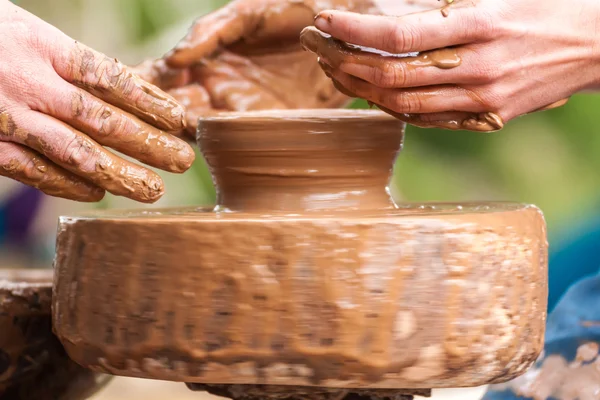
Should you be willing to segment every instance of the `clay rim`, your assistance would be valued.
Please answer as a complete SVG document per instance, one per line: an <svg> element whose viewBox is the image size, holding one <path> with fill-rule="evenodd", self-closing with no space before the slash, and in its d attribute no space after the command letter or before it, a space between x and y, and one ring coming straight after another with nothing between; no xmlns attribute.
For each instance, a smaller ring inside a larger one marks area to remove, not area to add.
<svg viewBox="0 0 600 400"><path fill-rule="evenodd" d="M237 112L219 112L199 118L199 126L206 122L213 122L226 121L229 123L236 120L243 122L266 121L288 121L296 123L300 121L309 122L329 122L337 120L363 120L368 119L372 121L395 121L400 124L404 123L389 115L379 110L371 109L284 109L280 110L264 110Z"/></svg>
<svg viewBox="0 0 600 400"><path fill-rule="evenodd" d="M246 222L251 221L259 221L267 223L274 223L285 221L312 220L313 216L303 216L298 214L275 212L264 214L237 212L214 212L214 205L206 205L202 206L192 206L181 208L168 208L101 210L83 211L66 216L59 217L59 223L68 225L80 221L100 219L104 221L141 221L174 222L187 220L191 217L202 217L195 222L199 223L215 221L223 221L242 220ZM377 221L391 217L407 219L426 216L432 218L449 215L478 214L493 214L527 210L533 208L543 216L542 211L534 204L503 201L495 202L479 202L399 203L396 209L361 214L357 216L352 213L324 213L318 217L320 221L329 220L336 220L341 215L350 220L358 219L362 221ZM458 212L451 207L463 207ZM444 209L448 206L452 209Z"/></svg>

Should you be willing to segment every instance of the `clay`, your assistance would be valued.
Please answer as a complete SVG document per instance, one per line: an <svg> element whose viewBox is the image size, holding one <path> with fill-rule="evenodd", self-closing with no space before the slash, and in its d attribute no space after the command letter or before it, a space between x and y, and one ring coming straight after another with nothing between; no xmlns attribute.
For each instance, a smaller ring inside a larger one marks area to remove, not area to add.
<svg viewBox="0 0 600 400"><path fill-rule="evenodd" d="M99 188L50 162L44 157L20 145L11 143L2 143L0 150L3 160L0 164L0 176L7 177L36 188L48 195L84 202L95 202L100 200L104 197L105 191Z"/></svg>
<svg viewBox="0 0 600 400"><path fill-rule="evenodd" d="M210 96L212 109L219 111L245 111L269 109L325 108L344 106L349 102L348 98L336 91L315 62L314 58L302 51L297 37L302 28L311 24L316 13L321 9L334 8L368 12L375 9L370 1L360 0L327 0L323 1L307 0L284 2L276 1L234 2L198 20L192 27L187 37L176 46L166 57L166 62L169 66L184 69L192 68L191 82L200 84L206 88ZM199 109L205 115L205 110Z"/></svg>
<svg viewBox="0 0 600 400"><path fill-rule="evenodd" d="M0 270L0 351L0 399L23 400L82 400L93 394L110 380L108 376L91 372L81 367L69 359L57 338L52 333L51 318L52 270Z"/></svg>
<svg viewBox="0 0 600 400"><path fill-rule="evenodd" d="M391 176L393 165L404 135L404 124L382 113L358 110L320 111L310 110L274 111L247 113L229 113L203 118L198 125L198 143L214 178L217 190L217 203L221 209L236 211L255 212L287 211L320 212L324 210L348 211L381 209L393 209L395 206L386 189ZM347 139L350 133L352 140Z"/></svg>
<svg viewBox="0 0 600 400"><path fill-rule="evenodd" d="M461 59L455 48L446 48L420 53L396 55L378 50L346 43L338 40L324 33L313 27L306 27L301 34L301 42L305 49L318 55L321 67L330 78L330 68L337 68L343 63L357 63L370 66L376 66L384 70L389 63L401 60L408 69L427 67L435 67L443 69L457 68L461 63ZM432 114L409 114L399 113L377 104L378 108L402 121L419 127L430 128L434 127L452 130L467 130L485 132L497 131L503 128L504 122L500 116L491 112L482 113L460 112L455 112ZM350 97L358 97L334 79L333 83L337 90ZM426 102L426 97L421 100Z"/></svg>
<svg viewBox="0 0 600 400"><path fill-rule="evenodd" d="M494 390L511 389L518 395L536 400L546 400L550 399L563 400L577 399L582 400L596 400L600 391L600 360L598 356L598 343L591 342L582 344L578 349L574 360L569 362L559 355L548 355L540 365L533 368L520 378L503 386L497 388Z"/></svg>
<svg viewBox="0 0 600 400"><path fill-rule="evenodd" d="M259 0L255 1L235 1L206 16L202 17L195 22L184 39L165 56L167 64L173 67L184 68L209 55L221 47L226 47L238 54L248 55L286 53L293 49L298 49L298 33L305 27L312 24L314 18L319 11L328 9L349 10L362 13L374 13L378 10L373 1L367 0L296 0L287 2Z"/></svg>
<svg viewBox="0 0 600 400"><path fill-rule="evenodd" d="M230 2L224 7L197 20L184 40L162 59L143 63L135 69L143 78L165 90L181 103L189 102L190 96L184 89L189 85L200 85L205 88L209 102L202 102L200 107L186 107L188 113L186 134L190 136L195 135L197 117L219 111L246 111L271 109L331 108L344 107L349 103L349 98L337 91L315 62L315 56L303 52L297 37L303 28L312 24L312 20L319 11L331 8L365 13L397 15L437 7L437 1L415 4L409 2L389 1L345 0L325 1L301 0L285 2L283 1Z"/></svg>
<svg viewBox="0 0 600 400"><path fill-rule="evenodd" d="M55 296L53 318L58 336L73 360L92 369L113 374L205 384L295 386L342 389L413 389L474 386L507 381L523 373L535 361L543 346L547 290L547 244L544 218L536 207L509 203L446 204L394 204L385 189L396 153L401 149L404 124L380 111L334 110L303 110L272 113L259 112L214 116L200 122L199 142L218 187L219 207L144 211L110 211L60 218L57 243Z"/></svg>

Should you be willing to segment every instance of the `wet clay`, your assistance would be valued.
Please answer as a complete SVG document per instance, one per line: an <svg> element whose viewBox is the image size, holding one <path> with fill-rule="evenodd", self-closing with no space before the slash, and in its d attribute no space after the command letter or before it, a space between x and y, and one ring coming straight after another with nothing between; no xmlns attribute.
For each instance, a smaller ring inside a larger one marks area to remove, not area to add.
<svg viewBox="0 0 600 400"><path fill-rule="evenodd" d="M143 211L109 211L61 218L58 230L53 318L58 336L73 359L91 369L119 375L228 386L224 390L236 390L234 385L302 386L348 390L357 396L360 389L414 389L475 386L507 381L523 373L534 362L542 349L547 306L547 244L544 218L536 207L510 203L442 204L395 204L385 191L395 155L401 148L404 124L377 110L303 110L226 114L201 120L198 140L219 190L217 207Z"/></svg>
<svg viewBox="0 0 600 400"><path fill-rule="evenodd" d="M594 342L582 344L578 349L575 359L570 363L559 355L551 355L544 359L541 365L537 366L518 379L505 385L500 386L497 390L512 389L517 395L536 400L547 400L551 398L558 400L569 400L573 399L584 400L597 400L600 392L600 360L598 356L599 344Z"/></svg>
<svg viewBox="0 0 600 400"><path fill-rule="evenodd" d="M276 54L283 55L295 50L299 50L298 35L303 28L312 24L314 17L322 10L332 9L369 14L378 13L378 8L372 0L295 0L286 2L257 0L258 1L234 1L212 13L202 17L195 22L185 38L165 56L167 64L172 67L185 68L205 57L211 56L222 47L241 55ZM282 65L286 62L280 59Z"/></svg>
<svg viewBox="0 0 600 400"><path fill-rule="evenodd" d="M358 110L332 111L297 110L293 111L268 111L249 113L227 113L201 119L198 125L198 143L212 174L217 192L217 201L219 209L248 212L299 211L307 212L328 210L347 211L381 209L393 209L395 206L386 189L392 173L393 166L404 136L404 124L382 113Z"/></svg>
<svg viewBox="0 0 600 400"><path fill-rule="evenodd" d="M331 108L344 107L351 99L338 91L315 62L314 56L303 51L297 38L304 27L311 25L316 14L320 11L328 9L347 10L361 13L376 14L392 13L398 15L435 7L437 2L413 5L408 2L352 0L320 1L260 1L231 2L224 7L197 20L184 40L163 59L144 63L136 68L143 78L165 90L187 108L188 135L195 135L197 117L220 111L245 111L275 109ZM208 101L196 90L186 91L187 85L199 85L204 88Z"/></svg>
<svg viewBox="0 0 600 400"><path fill-rule="evenodd" d="M5 399L36 400L82 400L90 396L110 380L106 375L94 373L81 367L69 359L60 343L52 332L51 319L52 270L10 270L0 270L0 351L0 398Z"/></svg>
<svg viewBox="0 0 600 400"><path fill-rule="evenodd" d="M327 72L327 68L337 68L343 63L353 63L375 67L385 70L387 64L401 60L404 66L409 69L428 67L447 69L455 68L461 65L461 59L455 48L446 48L426 52L395 55L375 49L349 44L336 39L314 27L306 27L301 34L301 42L305 49L318 55L323 69ZM482 113L456 112L433 114L405 114L396 112L377 104L378 108L402 121L416 126L430 128L441 128L453 130L467 130L485 132L497 131L503 128L504 124L500 116L491 112ZM333 83L337 90L350 97L357 96L334 79Z"/></svg>

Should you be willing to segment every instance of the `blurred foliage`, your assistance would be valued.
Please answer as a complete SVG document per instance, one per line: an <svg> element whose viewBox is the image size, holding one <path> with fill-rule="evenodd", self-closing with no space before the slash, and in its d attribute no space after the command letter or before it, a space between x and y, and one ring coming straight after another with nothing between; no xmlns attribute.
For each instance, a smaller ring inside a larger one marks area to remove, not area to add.
<svg viewBox="0 0 600 400"><path fill-rule="evenodd" d="M424 201L511 200L537 204L544 210L552 233L586 219L591 213L595 213L600 192L600 136L597 131L595 117L600 105L600 96L582 95L574 98L563 108L524 117L508 124L502 132L490 134L447 131L409 127L404 149L398 160L394 181L403 200ZM102 2L87 0L20 0L20 4L79 40L108 54L120 57L125 62L136 63L147 57L155 57L167 50L184 34L193 19L224 4L225 0L108 0ZM214 191L204 163L200 160L186 176L187 181L170 178L175 183L167 188L169 194L176 193L170 204L214 202ZM357 101L351 107L366 108L365 102Z"/></svg>

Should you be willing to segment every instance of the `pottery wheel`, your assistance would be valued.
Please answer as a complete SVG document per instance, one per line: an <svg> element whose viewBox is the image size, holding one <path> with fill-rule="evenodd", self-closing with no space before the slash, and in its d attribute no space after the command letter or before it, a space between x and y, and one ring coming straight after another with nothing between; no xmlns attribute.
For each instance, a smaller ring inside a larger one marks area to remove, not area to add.
<svg viewBox="0 0 600 400"><path fill-rule="evenodd" d="M500 203L481 205L447 205L407 206L392 212L355 219L330 217L286 219L275 215L258 218L199 209L106 213L62 219L58 239L57 280L54 318L59 336L72 359L94 370L120 375L190 382L376 388L426 388L472 386L509 380L533 364L542 348L546 305L546 246L543 217L536 207ZM177 243L176 253L170 243Z"/></svg>
<svg viewBox="0 0 600 400"><path fill-rule="evenodd" d="M54 318L56 332L72 359L93 370L118 375L187 382L192 389L205 390L240 400L314 398L322 400L355 399L400 399L408 394L428 394L431 388L476 386L506 381L523 373L535 361L543 346L547 289L547 246L544 217L535 206L507 203L445 204L394 204L386 187L404 135L404 124L380 112L351 110L292 111L217 115L200 121L197 140L217 185L217 208L105 212L61 218L57 243Z"/></svg>
<svg viewBox="0 0 600 400"><path fill-rule="evenodd" d="M74 400L85 399L106 382L109 377L99 375L81 367L69 359L62 346L52 332L51 320L52 270L7 270L0 270L0 345L0 399L23 400Z"/></svg>

